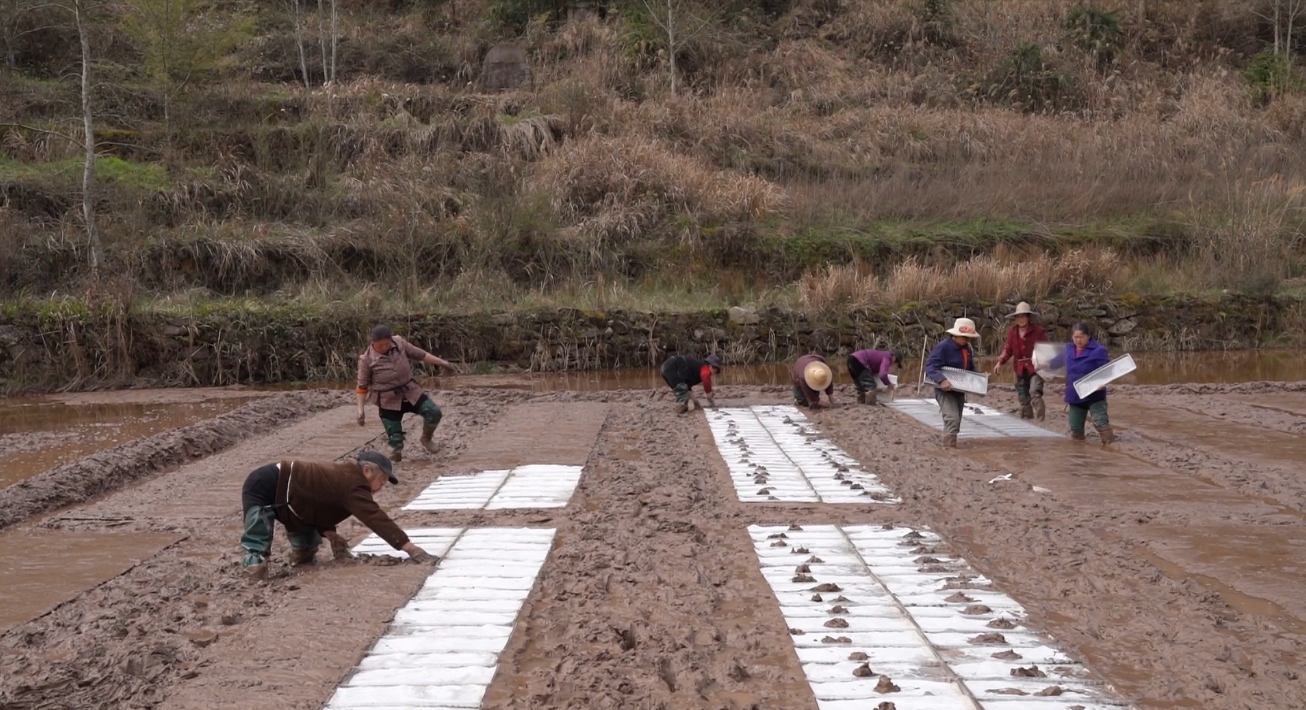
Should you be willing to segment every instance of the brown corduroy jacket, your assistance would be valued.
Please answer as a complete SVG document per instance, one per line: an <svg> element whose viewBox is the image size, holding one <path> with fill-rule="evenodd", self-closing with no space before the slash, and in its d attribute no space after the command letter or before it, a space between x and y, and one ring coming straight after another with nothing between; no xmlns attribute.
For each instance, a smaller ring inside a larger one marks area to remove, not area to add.
<svg viewBox="0 0 1306 710"><path fill-rule="evenodd" d="M352 515L397 550L409 541L408 535L376 504L361 465L355 462L327 463L288 460L281 462L276 495L276 519L293 532L308 527L322 532L335 530L336 526Z"/></svg>

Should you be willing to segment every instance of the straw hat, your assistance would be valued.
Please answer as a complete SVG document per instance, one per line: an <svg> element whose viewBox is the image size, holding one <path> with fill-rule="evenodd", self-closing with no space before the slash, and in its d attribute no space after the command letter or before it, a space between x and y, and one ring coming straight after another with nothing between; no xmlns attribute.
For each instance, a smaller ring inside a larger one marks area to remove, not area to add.
<svg viewBox="0 0 1306 710"><path fill-rule="evenodd" d="M1013 318L1020 315L1028 315L1033 316L1037 314L1028 303L1021 301L1017 306L1015 311L1006 318Z"/></svg>
<svg viewBox="0 0 1306 710"><path fill-rule="evenodd" d="M970 338L980 338L973 320L968 318L963 317L955 320L952 328L946 331L949 335Z"/></svg>
<svg viewBox="0 0 1306 710"><path fill-rule="evenodd" d="M832 377L832 373L828 365L822 362L812 362L805 367L803 376L806 383L812 390L818 391L822 391L831 385Z"/></svg>

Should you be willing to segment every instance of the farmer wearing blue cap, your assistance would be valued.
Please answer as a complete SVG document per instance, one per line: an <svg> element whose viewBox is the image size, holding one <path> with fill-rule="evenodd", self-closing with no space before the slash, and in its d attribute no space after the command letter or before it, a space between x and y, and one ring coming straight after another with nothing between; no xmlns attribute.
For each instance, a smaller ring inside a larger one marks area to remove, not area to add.
<svg viewBox="0 0 1306 710"><path fill-rule="evenodd" d="M380 491L386 481L398 485L391 461L375 450L358 453L356 460L342 463L324 463L290 460L263 466L249 474L242 488L242 505L245 529L240 541L245 553L242 562L246 575L259 581L267 578L275 521L284 525L292 548L292 565L312 564L323 537L330 542L335 558L349 557L348 543L335 531L338 524L353 516L397 550L402 550L417 562L427 561L433 558L411 542L408 537L375 502L373 494Z"/></svg>

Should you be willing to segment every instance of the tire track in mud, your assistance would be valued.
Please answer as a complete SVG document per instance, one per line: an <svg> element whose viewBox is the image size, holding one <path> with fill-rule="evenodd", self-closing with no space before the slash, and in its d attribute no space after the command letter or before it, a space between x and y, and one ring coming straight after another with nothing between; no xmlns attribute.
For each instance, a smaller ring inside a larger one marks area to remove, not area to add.
<svg viewBox="0 0 1306 710"><path fill-rule="evenodd" d="M784 619L757 566L743 516L733 502L734 490L712 466L716 453L701 417L676 417L668 408L632 405L615 408L602 433L543 570L482 708L766 708L815 708L815 702L785 631Z"/></svg>
<svg viewBox="0 0 1306 710"><path fill-rule="evenodd" d="M1210 504L1162 503L1123 496L1092 499L1093 484L1085 488L1054 487L1047 493L1034 493L1027 482L988 484L994 476L1010 471L976 460L966 445L954 452L941 450L933 433L881 410L861 408L817 415L823 430L904 498L903 513L943 534L969 561L1030 610L1034 625L1052 633L1092 668L1145 707L1200 707L1212 710L1306 706L1306 693L1291 670L1306 649L1305 639L1254 616L1240 614L1221 597L1192 579L1173 580L1137 549L1140 531L1157 515L1184 525L1219 519L1225 510ZM1224 500L1239 501L1242 519L1298 525L1273 508L1216 488ZM1090 463L1065 464L1066 469L1098 468L1109 473L1112 455L1091 444L1080 446ZM1042 443L1012 442L1035 461L1059 455ZM1001 395L985 400L990 406L1007 403ZM1118 447L1134 448L1132 436ZM1061 425L1054 416L1048 427Z"/></svg>

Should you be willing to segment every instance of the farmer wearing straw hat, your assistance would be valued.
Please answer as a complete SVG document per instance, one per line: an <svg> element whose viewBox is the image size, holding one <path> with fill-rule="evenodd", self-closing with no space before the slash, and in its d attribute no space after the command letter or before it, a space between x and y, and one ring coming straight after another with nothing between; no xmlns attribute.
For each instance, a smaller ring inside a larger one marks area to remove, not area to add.
<svg viewBox="0 0 1306 710"><path fill-rule="evenodd" d="M1021 407L1020 416L1024 419L1036 418L1041 421L1045 418L1044 389L1044 380L1036 373L1033 361L1034 344L1048 341L1045 329L1034 323L1032 319L1037 315L1027 302L1020 302L1008 319L1014 318L1016 324L1008 330L1006 342L992 373L996 375L1007 361L1012 360L1015 377L1015 387Z"/></svg>
<svg viewBox="0 0 1306 710"><path fill-rule="evenodd" d="M847 363L849 374L852 378L857 392L857 400L859 404L877 404L878 391L882 386L889 391L895 389L888 376L892 366L901 367L903 358L901 353L871 350L861 350L853 353L848 358Z"/></svg>
<svg viewBox="0 0 1306 710"><path fill-rule="evenodd" d="M960 430L965 401L965 393L954 390L940 368L949 367L976 372L976 357L971 345L972 341L979 338L974 322L968 318L957 318L952 328L946 331L949 337L939 342L930 353L925 365L926 377L936 384L935 396L940 408L944 423L943 445L948 448L955 448Z"/></svg>
<svg viewBox="0 0 1306 710"><path fill-rule="evenodd" d="M816 408L820 406L820 392L826 392L829 407L835 405L833 381L833 374L824 357L815 353L798 358L792 371L793 393L796 405Z"/></svg>
<svg viewBox="0 0 1306 710"><path fill-rule="evenodd" d="M714 374L720 374L723 364L719 356L711 353L703 361L680 355L673 356L663 363L661 370L662 377L675 394L677 403L676 412L680 414L687 413L691 400L696 407L701 409L701 405L693 395L693 386L701 384L710 406L715 407L712 378Z"/></svg>

